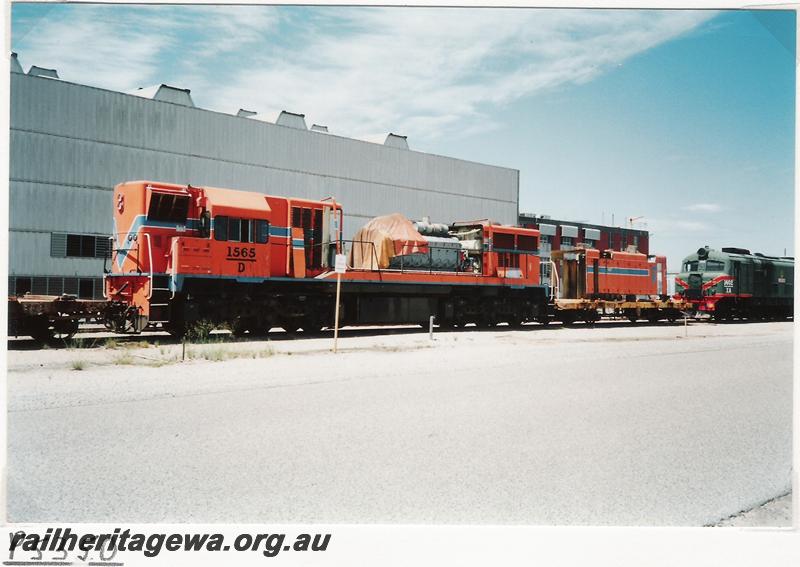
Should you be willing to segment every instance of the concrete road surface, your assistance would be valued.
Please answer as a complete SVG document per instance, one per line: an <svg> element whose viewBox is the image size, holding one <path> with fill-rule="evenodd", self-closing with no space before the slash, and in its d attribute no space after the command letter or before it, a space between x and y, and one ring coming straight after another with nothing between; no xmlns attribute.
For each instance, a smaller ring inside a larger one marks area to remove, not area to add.
<svg viewBox="0 0 800 567"><path fill-rule="evenodd" d="M142 522L342 522L708 525L789 492L791 467L792 323L692 324L685 338L683 326L598 325L594 328L549 328L437 333L432 343L422 331L344 338L340 355L329 353L330 338L192 346L188 362L175 363L181 345L56 349L9 352L8 506L11 521Z"/></svg>

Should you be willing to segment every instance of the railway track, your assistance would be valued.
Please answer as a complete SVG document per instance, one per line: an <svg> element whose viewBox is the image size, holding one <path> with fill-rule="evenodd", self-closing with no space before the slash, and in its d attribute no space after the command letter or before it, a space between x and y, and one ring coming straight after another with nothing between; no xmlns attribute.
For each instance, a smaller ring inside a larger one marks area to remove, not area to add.
<svg viewBox="0 0 800 567"><path fill-rule="evenodd" d="M181 344L182 340L158 329L146 330L138 334L121 335L108 331L104 326L96 324L85 324L80 326L72 337L51 340L46 344L29 337L8 338L8 350L37 350L47 348L99 348L110 344L130 344L139 342L158 343L163 345ZM312 334L300 332L291 333L279 328L275 328L266 334L235 336L228 331L217 330L212 332L208 337L197 340L187 340L187 343L216 341L232 343L265 341L291 341L308 339L333 338L333 330L325 330ZM470 333L493 332L505 330L531 332L556 332L566 326L558 322L547 325L527 323L515 328L503 324L490 328L485 328L472 325L459 328L434 328L434 334L447 333ZM363 337L422 334L428 332L417 326L395 326L345 327L339 330L340 337ZM644 320L633 323L624 318L604 320L596 323L567 325L571 328L588 330L594 327L606 329L640 327L658 327L667 326L680 327L685 324L683 320L672 323L665 321L651 322ZM685 322L693 324L700 323L714 325L747 324L749 320L713 321L706 319L690 318Z"/></svg>

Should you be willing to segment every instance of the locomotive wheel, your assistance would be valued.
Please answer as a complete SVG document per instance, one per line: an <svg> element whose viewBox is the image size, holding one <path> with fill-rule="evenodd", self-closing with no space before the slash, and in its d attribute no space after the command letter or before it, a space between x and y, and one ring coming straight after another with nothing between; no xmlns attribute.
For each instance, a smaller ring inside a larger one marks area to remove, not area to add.
<svg viewBox="0 0 800 567"><path fill-rule="evenodd" d="M248 321L244 319L240 318L230 324L231 334L235 337L240 337L244 336L249 329Z"/></svg>
<svg viewBox="0 0 800 567"><path fill-rule="evenodd" d="M568 327L572 325L575 321L575 315L569 312L563 312L559 318L561 322L564 327Z"/></svg>
<svg viewBox="0 0 800 567"><path fill-rule="evenodd" d="M182 339L186 334L186 329L185 325L175 324L176 325L171 324L167 324L166 327L167 332L173 337L177 339Z"/></svg>
<svg viewBox="0 0 800 567"><path fill-rule="evenodd" d="M302 327L303 332L309 335L318 335L321 333L323 326L320 321L318 317L312 316L306 316L302 322Z"/></svg>

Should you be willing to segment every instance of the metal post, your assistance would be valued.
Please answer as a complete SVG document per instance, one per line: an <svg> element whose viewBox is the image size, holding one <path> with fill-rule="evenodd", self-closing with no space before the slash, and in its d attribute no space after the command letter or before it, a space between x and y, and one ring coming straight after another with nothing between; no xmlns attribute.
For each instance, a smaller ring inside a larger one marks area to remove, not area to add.
<svg viewBox="0 0 800 567"><path fill-rule="evenodd" d="M185 334L182 341L182 362L185 361L186 345L186 341Z"/></svg>
<svg viewBox="0 0 800 567"><path fill-rule="evenodd" d="M433 331L434 319L434 315L431 315L429 319L429 339L433 341Z"/></svg>
<svg viewBox="0 0 800 567"><path fill-rule="evenodd" d="M686 312L684 312L684 316L685 332L685 337L688 337L688 316Z"/></svg>
<svg viewBox="0 0 800 567"><path fill-rule="evenodd" d="M341 277L341 273L337 273L336 299L335 312L334 335L334 345L333 352L337 354L338 344L339 316L340 304Z"/></svg>

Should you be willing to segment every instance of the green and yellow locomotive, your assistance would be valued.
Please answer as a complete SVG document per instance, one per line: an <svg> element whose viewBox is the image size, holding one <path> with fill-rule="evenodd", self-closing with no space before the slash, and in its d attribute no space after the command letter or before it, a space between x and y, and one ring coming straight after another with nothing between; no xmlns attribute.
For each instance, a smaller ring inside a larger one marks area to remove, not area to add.
<svg viewBox="0 0 800 567"><path fill-rule="evenodd" d="M794 257L772 257L739 248L723 248L720 252L707 246L683 259L681 272L675 278L676 294L685 300L691 302L697 312L709 314L718 320L738 318L756 319L761 318L785 318L793 316L793 279Z"/></svg>

